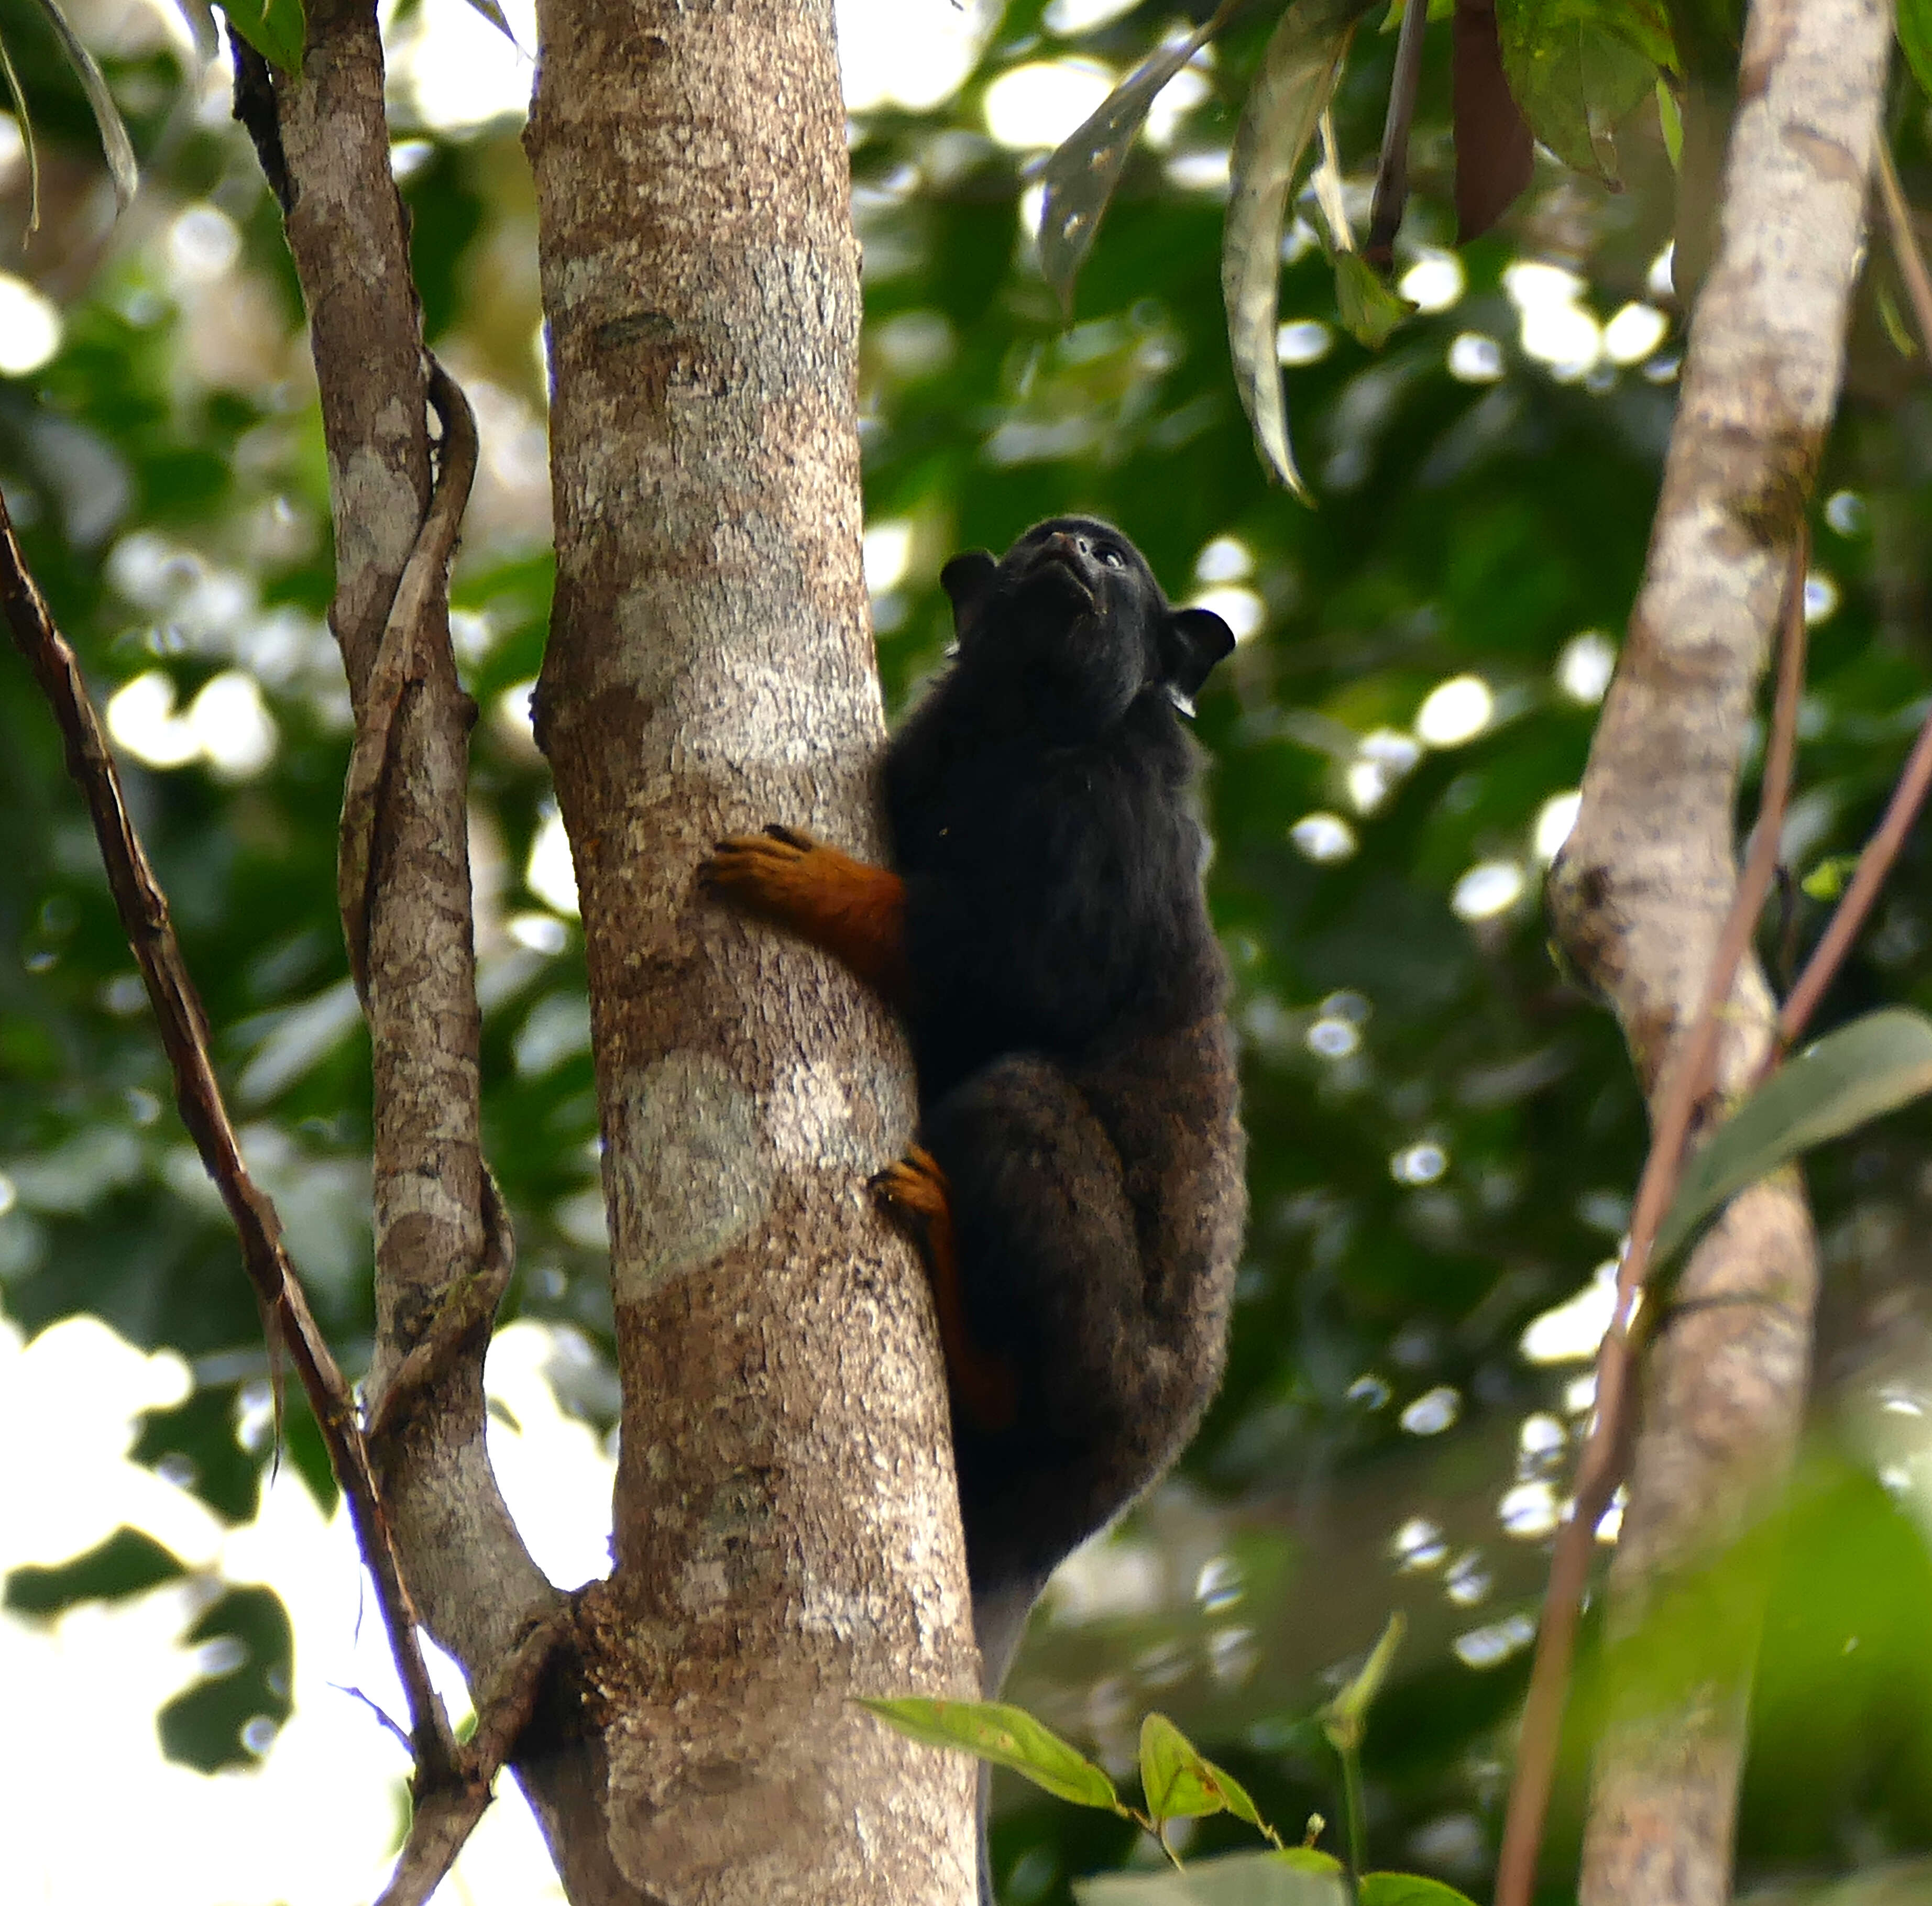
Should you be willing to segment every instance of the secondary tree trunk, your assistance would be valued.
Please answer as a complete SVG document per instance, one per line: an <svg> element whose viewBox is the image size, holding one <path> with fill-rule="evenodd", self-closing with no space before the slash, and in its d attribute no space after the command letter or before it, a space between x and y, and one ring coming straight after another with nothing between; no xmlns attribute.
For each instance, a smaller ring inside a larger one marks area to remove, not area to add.
<svg viewBox="0 0 1932 1906"><path fill-rule="evenodd" d="M550 425L559 580L537 716L575 853L588 951L623 1408L614 1576L586 1610L586 1671L602 1702L604 1851L627 1885L666 1901L961 1902L972 1887L971 1765L900 1741L847 1703L851 1693L971 1693L974 1667L937 1337L917 1267L870 1209L863 1180L907 1143L914 1110L907 1058L888 1016L822 957L720 913L694 893L694 868L718 835L778 819L875 853L872 778L884 733L862 590L855 385L859 280L830 0L546 0L539 9L540 84L529 133L555 388Z"/></svg>
<svg viewBox="0 0 1932 1906"><path fill-rule="evenodd" d="M1890 36L1883 0L1754 0L1748 23L1717 253L1696 308L1658 519L1626 650L1592 748L1578 823L1551 882L1552 913L1573 959L1612 999L1648 1091L1659 1092L1675 1035L1694 1011L1735 885L1732 808L1753 700L1841 377L1843 342ZM1785 1172L1739 1196L1691 1257L1649 1359L1621 1542L1611 1574L1610 1636L1628 1641L1684 1578L1715 1560L1768 1506L1785 1476L1802 1410L1816 1272L1816 1245L1796 1174ZM1736 1795L1762 1602L1761 1586L1742 1570L1728 1576L1692 1673L1617 1675L1612 1719L1597 1754L1580 1889L1586 1906L1715 1906L1729 1896ZM1710 1118L1753 1074L1770 1037L1772 1005L1761 972L1748 960L1725 1011Z"/></svg>

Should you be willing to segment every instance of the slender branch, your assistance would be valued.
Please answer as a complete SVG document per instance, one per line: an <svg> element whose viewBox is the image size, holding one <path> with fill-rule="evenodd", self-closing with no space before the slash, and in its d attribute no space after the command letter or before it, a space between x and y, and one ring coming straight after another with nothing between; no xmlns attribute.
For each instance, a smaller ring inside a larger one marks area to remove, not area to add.
<svg viewBox="0 0 1932 1906"><path fill-rule="evenodd" d="M1792 778L1807 647L1803 599L1809 540L1801 526L1785 597L1777 690L1757 820L1746 860L1693 1017L1677 1043L1635 1200L1628 1240L1620 1263L1613 1318L1598 1352L1594 1416L1580 1458L1572 1513L1556 1538L1520 1734L1498 1863L1495 1906L1529 1906L1555 1767L1577 1628L1594 1552L1595 1533L1628 1466L1634 1415L1630 1400L1636 1350L1632 1326L1654 1236L1674 1193L1690 1128L1712 1085L1722 1013L1774 880Z"/></svg>
<svg viewBox="0 0 1932 1906"><path fill-rule="evenodd" d="M1423 43L1428 12L1426 0L1406 0L1399 34L1381 152L1364 254L1366 261L1382 270L1392 262L1394 242L1403 218L1408 193L1408 158L1412 121L1419 87Z"/></svg>
<svg viewBox="0 0 1932 1906"><path fill-rule="evenodd" d="M432 355L428 354L428 396L444 427L436 480L380 637L346 775L339 833L338 891L352 972L366 1007L368 990L368 934L377 813L391 765L397 712L417 660L417 631L447 592L448 571L477 466L478 442L473 415L463 391Z"/></svg>
<svg viewBox="0 0 1932 1906"><path fill-rule="evenodd" d="M1855 940L1932 787L1932 715L1929 715L1919 732L1880 826L1864 849L1847 889L1780 1011L1778 1044L1767 1056L1762 1070L1768 1073L1779 1054L1797 1041Z"/></svg>
<svg viewBox="0 0 1932 1906"><path fill-rule="evenodd" d="M313 1319L286 1252L274 1207L249 1173L214 1071L205 1014L180 949L167 905L127 809L112 756L93 709L74 649L60 634L28 568L0 499L0 610L52 710L65 742L68 771L86 799L118 911L157 1016L182 1119L237 1228L246 1269L274 1341L284 1342L318 1422L375 1588L409 1707L418 1769L442 1776L454 1764L454 1741L422 1653L415 1610L403 1582L350 1389Z"/></svg>
<svg viewBox="0 0 1932 1906"><path fill-rule="evenodd" d="M572 1630L578 1607L574 1596L535 1626L508 1656L479 1707L477 1726L452 1779L433 1787L418 1781L412 1824L388 1884L376 1901L376 1906L422 1906L446 1874L492 1800L494 1782L532 1719L548 1668Z"/></svg>
<svg viewBox="0 0 1932 1906"><path fill-rule="evenodd" d="M1880 192L1895 258L1914 310L1923 347L1932 358L1932 278L1917 242L1909 208L1887 145L1882 139L1876 145L1875 162Z"/></svg>
<svg viewBox="0 0 1932 1906"><path fill-rule="evenodd" d="M1777 1042L1762 1062L1761 1076L1769 1074L1781 1056L1798 1040L1853 944L1932 787L1932 714L1928 714L1880 826L1863 850L1854 875L1780 1011ZM1896 258L1905 281L1928 361L1932 362L1932 283L1888 150L1881 139L1874 153L1879 187Z"/></svg>

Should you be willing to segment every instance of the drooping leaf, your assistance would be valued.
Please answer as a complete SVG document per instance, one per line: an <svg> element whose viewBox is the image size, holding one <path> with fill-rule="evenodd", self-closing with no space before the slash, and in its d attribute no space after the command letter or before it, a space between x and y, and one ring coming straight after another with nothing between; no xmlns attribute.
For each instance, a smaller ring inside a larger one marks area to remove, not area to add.
<svg viewBox="0 0 1932 1906"><path fill-rule="evenodd" d="M1293 459L1276 342L1281 246L1290 194L1302 160L1334 88L1350 38L1370 0L1296 0L1275 29L1246 102L1231 155L1231 189L1222 244L1222 282L1236 382L1264 462L1273 477L1306 502L1310 499Z"/></svg>
<svg viewBox="0 0 1932 1906"><path fill-rule="evenodd" d="M1057 1797L1082 1806L1124 1812L1112 1782L1103 1770L1022 1709L1006 1704L964 1702L909 1697L890 1699L860 1698L859 1704L902 1732L926 1744L958 1749L1014 1770Z"/></svg>
<svg viewBox="0 0 1932 1906"><path fill-rule="evenodd" d="M1142 61L1054 151L1046 165L1039 245L1042 272L1066 309L1071 307L1074 280L1090 249L1131 146L1160 91L1224 25L1240 0L1223 0L1221 6L1196 30L1165 45ZM496 0L471 0L481 8Z"/></svg>
<svg viewBox="0 0 1932 1906"><path fill-rule="evenodd" d="M178 7L189 26L198 58L205 63L219 55L220 40L210 0L177 0Z"/></svg>
<svg viewBox="0 0 1932 1906"><path fill-rule="evenodd" d="M515 37L498 0L469 0L469 4L484 19L499 29L513 46L517 45Z"/></svg>
<svg viewBox="0 0 1932 1906"><path fill-rule="evenodd" d="M1340 1862L1311 1849L1292 1848L1189 1862L1184 1870L1103 1875L1073 1883L1078 1906L1346 1906L1348 1890Z"/></svg>
<svg viewBox="0 0 1932 1906"><path fill-rule="evenodd" d="M0 72L3 76L21 136L28 170L28 212L22 239L30 238L38 229L40 220L40 169L37 142L26 98L15 66L3 40L0 41Z"/></svg>
<svg viewBox="0 0 1932 1906"><path fill-rule="evenodd" d="M1444 1883L1424 1877L1393 1872L1378 1872L1363 1875L1358 1891L1358 1906L1474 1906L1467 1896Z"/></svg>
<svg viewBox="0 0 1932 1906"><path fill-rule="evenodd" d="M1675 61L1668 23L1663 14L1641 0L1497 0L1498 35L1510 88L1535 136L1572 167L1615 185L1621 182L1613 139L1616 127L1651 95L1659 73Z"/></svg>
<svg viewBox="0 0 1932 1906"><path fill-rule="evenodd" d="M1345 328L1367 348L1378 349L1414 307L1392 288L1360 253L1351 251L1337 253L1334 260L1339 315Z"/></svg>
<svg viewBox="0 0 1932 1906"><path fill-rule="evenodd" d="M1490 230L1528 184L1534 169L1533 138L1506 81L1498 37L1496 0L1454 0L1452 72L1456 202L1459 243L1467 243Z"/></svg>
<svg viewBox="0 0 1932 1906"><path fill-rule="evenodd" d="M1730 1197L1805 1151L1932 1092L1932 1019L1908 1008L1888 1008L1870 1013L1824 1036L1791 1059L1747 1101L1690 1160L1652 1248L1652 1274L1660 1272Z"/></svg>
<svg viewBox="0 0 1932 1906"><path fill-rule="evenodd" d="M1144 1717L1139 1743L1139 1769L1148 1811L1156 1822L1171 1819L1200 1817L1226 1811L1273 1838L1244 1788L1229 1774L1202 1755L1170 1719L1151 1711Z"/></svg>
<svg viewBox="0 0 1932 1906"><path fill-rule="evenodd" d="M57 0L38 0L65 56L78 79L95 121L118 203L123 208L130 202L139 184L138 169L127 128L100 69L74 30Z"/></svg>
<svg viewBox="0 0 1932 1906"><path fill-rule="evenodd" d="M286 72L299 72L305 35L305 17L303 0L220 0L222 10L233 30L264 58Z"/></svg>

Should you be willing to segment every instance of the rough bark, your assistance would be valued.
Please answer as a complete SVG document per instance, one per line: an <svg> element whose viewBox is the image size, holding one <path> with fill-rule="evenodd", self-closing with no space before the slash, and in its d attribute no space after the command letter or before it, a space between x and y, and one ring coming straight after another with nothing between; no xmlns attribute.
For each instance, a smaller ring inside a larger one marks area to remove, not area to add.
<svg viewBox="0 0 1932 1906"><path fill-rule="evenodd" d="M374 1055L374 1191L377 1338L367 1393L373 1420L391 1377L454 1281L479 1265L484 1250L478 1050L466 821L468 702L458 685L444 607L416 632L415 669L402 694L375 835L368 922L368 999ZM389 171L382 52L373 4L325 0L310 7L302 73L276 77L274 100L289 241L309 313L328 461L338 575L331 617L358 715L364 708L379 640L430 493L430 448L422 338L402 207ZM477 1680L496 1668L531 1615L556 1599L511 1524L484 1453L480 1360L457 1359L394 1439L378 1439L372 1452L408 1586L430 1629Z"/></svg>
<svg viewBox="0 0 1932 1906"><path fill-rule="evenodd" d="M1755 0L1748 23L1718 252L1696 310L1657 523L1624 657L1592 751L1577 826L1551 881L1552 914L1573 960L1611 998L1654 1105L1676 1032L1694 1009L1735 885L1733 807L1753 699L1842 372L1843 340L1888 46L1890 13L1881 0ZM1650 1358L1621 1542L1610 1576L1611 1635L1630 1637L1672 1588L1713 1559L1765 1509L1787 1471L1802 1407L1816 1275L1816 1247L1800 1185L1786 1173L1741 1196L1689 1262ZM1762 1590L1734 1574L1693 1681L1630 1680L1598 1748L1580 1887L1586 1906L1725 1900ZM1740 972L1725 1019L1709 1116L1748 1079L1768 1046L1772 1005L1755 965Z"/></svg>
<svg viewBox="0 0 1932 1906"><path fill-rule="evenodd" d="M846 1703L850 1693L971 1693L975 1669L936 1332L917 1268L871 1210L863 1181L905 1144L913 1115L909 1065L888 1017L822 957L709 907L693 891L696 863L719 835L778 818L876 856L872 775L884 734L862 591L855 385L859 270L829 0L543 0L538 95L526 139L537 180L542 286L554 378L551 443L559 580L537 716L575 854L587 946L623 1407L614 1579L587 1605L585 1640L608 1768L602 1851L635 1896L679 1902L962 1902L972 1891L970 1764L900 1741Z"/></svg>

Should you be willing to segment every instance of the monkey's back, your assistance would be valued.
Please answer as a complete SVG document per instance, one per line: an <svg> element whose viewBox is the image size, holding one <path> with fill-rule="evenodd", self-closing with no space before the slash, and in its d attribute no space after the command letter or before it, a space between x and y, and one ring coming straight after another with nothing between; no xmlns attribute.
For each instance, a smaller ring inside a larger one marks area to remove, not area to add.
<svg viewBox="0 0 1932 1906"><path fill-rule="evenodd" d="M956 1452L975 1593L1042 1583L1053 1565L1156 1479L1184 1446L1219 1383L1246 1203L1234 1041L1223 1011L1227 976L1201 890L1204 840L1192 811L1197 754L1166 702L1148 698L1115 731L1092 742L1058 745L998 724L948 682L902 730L887 761L887 808L906 896L913 1033L927 1143L950 1179L966 1317L976 1343L1013 1366L1019 1404L1010 1425L992 1428L955 1416Z"/></svg>

